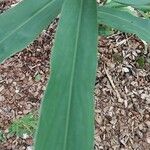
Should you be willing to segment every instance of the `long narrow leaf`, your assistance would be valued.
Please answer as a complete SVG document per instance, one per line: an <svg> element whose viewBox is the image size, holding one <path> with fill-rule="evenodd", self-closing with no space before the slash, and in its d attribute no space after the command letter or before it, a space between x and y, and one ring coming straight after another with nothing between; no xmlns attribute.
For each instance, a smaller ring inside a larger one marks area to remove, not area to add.
<svg viewBox="0 0 150 150"><path fill-rule="evenodd" d="M150 42L150 20L148 19L144 19L136 17L127 12L122 11L114 9L114 8L99 7L98 10L98 22L101 23L105 24L122 31L125 32L136 34L138 36L142 39L148 42Z"/></svg>
<svg viewBox="0 0 150 150"><path fill-rule="evenodd" d="M104 5L105 7L116 8L122 8L127 6L124 4L118 3L114 1L111 1L109 2Z"/></svg>
<svg viewBox="0 0 150 150"><path fill-rule="evenodd" d="M148 12L146 11L150 12L150 3L149 5L145 5L137 6L133 6L131 7L144 11Z"/></svg>
<svg viewBox="0 0 150 150"><path fill-rule="evenodd" d="M63 6L60 22L57 32L55 44L52 55L52 63L51 76L49 84L43 102L41 110L41 115L40 119L39 126L36 138L35 150L93 150L93 134L94 126L93 103L93 91L96 72L96 66L97 58L96 60L97 46L97 36L96 1L90 0L66 0Z"/></svg>
<svg viewBox="0 0 150 150"><path fill-rule="evenodd" d="M14 53L24 48L37 37L44 28L57 16L60 11L62 4L62 0L36 0L36 3L35 0L25 0L19 4L15 7L0 15L0 62Z"/></svg>
<svg viewBox="0 0 150 150"><path fill-rule="evenodd" d="M109 3L111 4L107 3L110 5L118 5L116 4L117 2L119 6L119 3L121 5L128 6L132 6L134 8L144 11L150 11L150 0L129 0L131 1L127 0L114 0Z"/></svg>
<svg viewBox="0 0 150 150"><path fill-rule="evenodd" d="M129 5L145 5L150 4L150 0L113 0L113 1L124 4Z"/></svg>

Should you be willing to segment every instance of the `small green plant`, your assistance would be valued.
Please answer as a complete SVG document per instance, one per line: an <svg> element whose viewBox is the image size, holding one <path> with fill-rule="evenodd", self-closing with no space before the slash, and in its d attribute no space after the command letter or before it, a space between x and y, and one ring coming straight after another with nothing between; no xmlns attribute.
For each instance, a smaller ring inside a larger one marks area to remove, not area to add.
<svg viewBox="0 0 150 150"><path fill-rule="evenodd" d="M95 0L24 0L15 7L0 15L0 62L15 53L24 48L37 37L44 28L46 28L55 17L60 13L60 18L55 38L55 41L52 53L51 66L51 75L44 98L42 103L39 123L34 146L35 150L93 150L94 119L93 91L96 73L97 59L97 48L98 24L120 30L121 31L135 34L140 38L147 42L150 42L150 20L138 15L139 12L145 14L145 13L150 11L150 4L149 0L110 0L105 2L104 5L98 5ZM11 129L18 133L18 125L20 128L20 122L15 124ZM109 28L98 28L104 32ZM135 11L139 11L138 12L135 16ZM100 35L103 32L99 31ZM132 8L133 12L129 7Z"/></svg>
<svg viewBox="0 0 150 150"><path fill-rule="evenodd" d="M2 130L0 130L0 142L2 142L6 140L5 134L4 134Z"/></svg>
<svg viewBox="0 0 150 150"><path fill-rule="evenodd" d="M145 64L145 60L144 56L139 56L137 59L137 61L139 68L143 69Z"/></svg>
<svg viewBox="0 0 150 150"><path fill-rule="evenodd" d="M13 121L9 128L9 133L7 133L11 136L13 136L14 135L19 137L23 137L24 134L27 134L29 136L33 136L37 127L38 118L36 114L30 113L20 118L15 120L16 121Z"/></svg>
<svg viewBox="0 0 150 150"><path fill-rule="evenodd" d="M35 75L35 81L37 82L41 80L41 75L39 73Z"/></svg>
<svg viewBox="0 0 150 150"><path fill-rule="evenodd" d="M99 30L99 35L102 36L108 36L114 33L113 29L112 28L102 24L100 24L98 30L99 28L98 32Z"/></svg>

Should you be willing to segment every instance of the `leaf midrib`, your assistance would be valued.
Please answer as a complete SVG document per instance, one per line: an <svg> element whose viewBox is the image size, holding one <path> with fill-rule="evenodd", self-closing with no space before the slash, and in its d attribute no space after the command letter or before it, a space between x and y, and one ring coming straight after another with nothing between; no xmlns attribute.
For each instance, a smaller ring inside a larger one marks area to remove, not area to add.
<svg viewBox="0 0 150 150"><path fill-rule="evenodd" d="M41 12L48 7L49 7L49 4L50 6L53 2L57 1L55 0L52 1L47 3L45 6L38 10L30 17L25 21L18 26L18 27L13 30L8 34L7 33L6 37L1 40L0 39L0 44L6 40L8 37L9 39L9 36L13 35L16 31L23 27L23 26L29 22Z"/></svg>
<svg viewBox="0 0 150 150"><path fill-rule="evenodd" d="M148 34L147 33L144 28L141 27L141 28L135 24L134 24L127 20L123 19L122 18L109 13L102 11L98 10L101 12L99 13L103 13L111 16L117 18L126 22L130 24L136 28L138 28L144 31L144 33ZM144 35L145 35L146 34L144 34ZM147 37L146 38L147 40Z"/></svg>
<svg viewBox="0 0 150 150"><path fill-rule="evenodd" d="M82 19L82 15L83 5L84 0L81 0L81 4L80 11L78 18L79 18L78 21L79 19L77 26L76 39L75 44L75 48L73 58L73 63L71 73L70 87L69 90L70 90L69 93L69 97L68 104L69 102L67 113L66 119L67 117L66 122L65 134L64 141L64 145L63 150L66 150L67 138L68 134L69 122L70 115L71 103L73 90L74 76L75 72L76 62L78 47L78 43L80 31L80 27Z"/></svg>

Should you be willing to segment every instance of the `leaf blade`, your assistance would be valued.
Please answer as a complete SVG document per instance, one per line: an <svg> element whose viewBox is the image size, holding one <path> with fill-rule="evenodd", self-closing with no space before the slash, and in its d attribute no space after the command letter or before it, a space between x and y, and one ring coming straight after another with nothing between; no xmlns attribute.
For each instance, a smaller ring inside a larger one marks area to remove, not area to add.
<svg viewBox="0 0 150 150"><path fill-rule="evenodd" d="M120 10L112 9L114 8L99 7L98 10L98 22L106 24L121 31L135 34L144 40L148 42L150 42L150 20L148 19L144 19L136 17L127 12L125 12Z"/></svg>
<svg viewBox="0 0 150 150"><path fill-rule="evenodd" d="M1 53L0 58L0 62L14 53L19 51L19 50L24 48L37 37L40 33L58 14L61 8L62 2L62 0L44 0L42 1L38 0L35 5L35 0L25 0L19 4L15 7L0 15L0 49ZM29 9L29 6L33 6L32 9Z"/></svg>
<svg viewBox="0 0 150 150"><path fill-rule="evenodd" d="M141 1L137 0L132 1L128 0L114 0L110 2L110 4L113 3L111 4L116 3L117 3L121 5L128 6L130 6L137 9L144 11L150 11L150 1L148 0Z"/></svg>
<svg viewBox="0 0 150 150"><path fill-rule="evenodd" d="M48 149L63 150L84 150L82 149L91 150L93 147L93 132L94 128L93 101L93 90L96 71L96 61L97 30L96 25L97 25L96 16L96 2L92 0L82 0L78 1L66 0L63 6L60 22L56 36L56 42L53 50L52 57L52 65L51 76L47 91L42 105L41 114L39 125L39 129L37 133L36 140L35 149L38 150ZM60 63L60 58L64 59ZM55 120L55 116L57 116L57 120ZM47 132L50 135L46 135Z"/></svg>
<svg viewBox="0 0 150 150"><path fill-rule="evenodd" d="M129 5L146 5L150 4L150 1L148 0L112 0L118 3Z"/></svg>

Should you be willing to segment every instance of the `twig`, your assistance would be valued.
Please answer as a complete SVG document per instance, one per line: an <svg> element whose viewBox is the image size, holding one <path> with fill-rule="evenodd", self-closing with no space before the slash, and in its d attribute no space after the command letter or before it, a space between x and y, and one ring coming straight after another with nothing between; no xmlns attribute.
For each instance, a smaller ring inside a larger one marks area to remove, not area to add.
<svg viewBox="0 0 150 150"><path fill-rule="evenodd" d="M118 97L118 102L123 103L123 99L121 98L120 94L117 89L113 81L111 76L110 75L108 71L105 67L104 65L104 69L107 76L112 87L116 93L117 99Z"/></svg>

